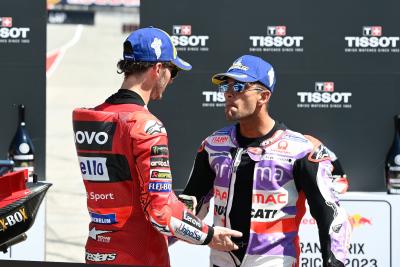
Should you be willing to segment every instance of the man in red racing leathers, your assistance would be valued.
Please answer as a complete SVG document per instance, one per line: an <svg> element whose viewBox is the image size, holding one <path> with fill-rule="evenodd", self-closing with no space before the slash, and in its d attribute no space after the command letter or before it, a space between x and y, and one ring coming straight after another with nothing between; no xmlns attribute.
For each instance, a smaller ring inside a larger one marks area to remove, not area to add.
<svg viewBox="0 0 400 267"><path fill-rule="evenodd" d="M301 220L305 212L305 200L308 201L311 214L316 220L318 226L322 258L324 267L344 266L348 248L351 226L345 211L339 204L331 174L332 166L329 151L319 142L289 129L269 116L267 107L275 84L274 70L271 65L258 57L246 55L237 59L226 73L216 74L212 81L217 84L219 91L224 93L226 102L225 115L229 121L239 121L236 125L229 126L215 132L204 140L198 152L190 178L182 194L196 197L198 204L196 213L201 219L208 211L211 198L214 198L214 224L231 228L243 232L243 237L231 238L239 246L238 250L227 252L212 250L210 256L211 266L224 267L287 267L302 266L299 261L300 251L298 231Z"/></svg>
<svg viewBox="0 0 400 267"><path fill-rule="evenodd" d="M147 103L151 100L160 99L167 85L171 83L179 70L190 70L191 66L176 56L176 51L168 34L159 29L150 27L137 30L129 35L124 44L124 59L118 62L118 67L125 77L120 90L111 96L102 104L92 109L75 109L73 113L73 128L80 167L87 195L87 204L91 220L86 248L86 262L91 263L135 265L146 266L169 266L167 236L173 236L193 244L208 245L212 248L227 251L239 248L231 241L230 236L241 236L240 232L221 227L212 227L205 224L186 208L177 198L172 190L172 178L169 161L168 141L166 131L162 123L147 110Z"/></svg>

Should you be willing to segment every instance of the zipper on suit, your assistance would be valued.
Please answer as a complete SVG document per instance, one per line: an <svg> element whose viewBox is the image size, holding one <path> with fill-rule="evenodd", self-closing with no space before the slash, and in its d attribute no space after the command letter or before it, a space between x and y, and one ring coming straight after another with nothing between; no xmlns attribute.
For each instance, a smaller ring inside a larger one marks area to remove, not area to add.
<svg viewBox="0 0 400 267"><path fill-rule="evenodd" d="M242 148L238 148L234 157L233 163L231 166L231 176L229 189L228 194L228 202L227 202L225 218L226 223L226 227L231 228L231 226L229 216L232 206L233 199L234 195L234 187L236 179L236 173L239 165L241 161L241 159L244 149Z"/></svg>

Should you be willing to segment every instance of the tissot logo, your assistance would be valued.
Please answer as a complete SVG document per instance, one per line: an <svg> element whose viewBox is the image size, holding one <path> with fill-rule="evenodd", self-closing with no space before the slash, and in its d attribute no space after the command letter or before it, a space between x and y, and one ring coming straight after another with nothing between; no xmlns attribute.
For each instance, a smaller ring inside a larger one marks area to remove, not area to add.
<svg viewBox="0 0 400 267"><path fill-rule="evenodd" d="M363 36L381 36L382 34L382 27L380 26L364 26L363 29Z"/></svg>
<svg viewBox="0 0 400 267"><path fill-rule="evenodd" d="M383 26L363 26L361 32L361 36L345 36L344 38L346 43L345 52L370 53L386 53L390 52L392 53L396 53L400 52L399 45L400 36L383 36Z"/></svg>
<svg viewBox="0 0 400 267"><path fill-rule="evenodd" d="M173 34L176 35L187 35L187 36L192 34L191 25L173 25Z"/></svg>
<svg viewBox="0 0 400 267"><path fill-rule="evenodd" d="M225 97L223 93L222 92L210 91L202 91L203 99L202 107L225 107Z"/></svg>
<svg viewBox="0 0 400 267"><path fill-rule="evenodd" d="M112 142L116 126L116 124L112 122L83 121L74 121L73 123L75 144L78 150L103 151L112 151Z"/></svg>
<svg viewBox="0 0 400 267"><path fill-rule="evenodd" d="M267 35L272 36L285 36L286 34L286 26L268 26L267 29Z"/></svg>
<svg viewBox="0 0 400 267"><path fill-rule="evenodd" d="M304 41L304 36L295 36L287 35L287 31L288 27L283 25L277 26L267 26L266 36L262 35L255 35L249 36L249 38L251 45L249 49L250 52L303 52L302 42Z"/></svg>
<svg viewBox="0 0 400 267"><path fill-rule="evenodd" d="M6 27L11 28L12 26L12 17L0 17L1 27Z"/></svg>
<svg viewBox="0 0 400 267"><path fill-rule="evenodd" d="M334 82L315 82L315 91L318 92L333 92L334 90Z"/></svg>
<svg viewBox="0 0 400 267"><path fill-rule="evenodd" d="M327 82L318 81L314 83L314 92L297 92L297 96L299 97L299 101L297 105L298 108L351 108L352 106L350 100L352 96L352 92L335 92L335 83L331 81Z"/></svg>
<svg viewBox="0 0 400 267"><path fill-rule="evenodd" d="M209 35L193 35L192 26L190 25L172 25L172 34L171 39L173 43L178 51L209 51L209 48L207 46L207 42L209 39Z"/></svg>
<svg viewBox="0 0 400 267"><path fill-rule="evenodd" d="M27 44L31 42L28 38L28 35L30 31L30 27L16 27L12 17L0 17L0 43L23 43Z"/></svg>

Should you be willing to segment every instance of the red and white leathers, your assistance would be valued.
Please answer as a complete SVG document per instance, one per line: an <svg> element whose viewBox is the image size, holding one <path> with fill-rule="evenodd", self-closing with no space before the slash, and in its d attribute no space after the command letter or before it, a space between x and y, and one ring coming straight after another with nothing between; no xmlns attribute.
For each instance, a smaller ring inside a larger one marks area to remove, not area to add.
<svg viewBox="0 0 400 267"><path fill-rule="evenodd" d="M89 235L86 245L86 263L125 264L145 266L170 266L168 253L167 236L173 236L194 244L207 244L212 240L213 228L206 225L185 208L172 191L172 177L169 164L168 141L164 126L156 117L149 112L139 95L129 90L121 89L104 103L93 109L74 109L73 114L73 123L76 146L82 175L87 194L87 205L91 218L89 229Z"/></svg>

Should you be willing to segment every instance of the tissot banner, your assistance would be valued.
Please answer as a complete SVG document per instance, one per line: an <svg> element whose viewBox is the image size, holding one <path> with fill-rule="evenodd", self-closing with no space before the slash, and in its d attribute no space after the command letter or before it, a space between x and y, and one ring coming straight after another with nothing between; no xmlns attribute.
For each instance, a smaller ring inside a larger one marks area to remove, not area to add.
<svg viewBox="0 0 400 267"><path fill-rule="evenodd" d="M2 129L0 133L0 159L5 159L8 151L8 147L15 132L17 127L18 117L18 109L12 104L24 104L26 109L26 127L33 141L35 149L35 171L40 179L44 179L45 155L45 119L46 107L45 103L46 97L46 78L45 74L46 44L46 1L16 0L14 1L0 1L0 78L1 82L0 99L0 112L2 120Z"/></svg>
<svg viewBox="0 0 400 267"><path fill-rule="evenodd" d="M35 150L35 172L40 180L45 180L45 158L46 84L45 64L46 54L46 1L14 0L12 1L0 1L0 111L2 123L0 134L0 159L6 159L9 145L17 128L18 118L18 109L12 104L25 104L25 111L26 127L32 139ZM9 249L7 253L0 253L0 259L19 259L44 260L44 217L45 211L43 205L36 218L35 224L28 232L28 240ZM9 227L13 221L16 221L22 217L13 218L9 217L6 223Z"/></svg>
<svg viewBox="0 0 400 267"><path fill-rule="evenodd" d="M270 108L273 118L284 123L293 130L313 135L322 141L339 156L350 181L350 191L385 191L384 174L385 156L393 137L393 115L400 113L399 71L400 67L400 31L397 12L400 3L388 0L372 5L361 0L353 1L317 2L308 0L299 2L275 1L260 1L256 3L224 1L175 1L173 9L168 1L155 0L141 2L141 27L153 25L162 28L170 34L180 56L192 64L194 68L189 72L181 73L164 97L163 101L150 105L150 109L159 116L166 126L169 135L172 167L176 189L182 188L186 183L198 145L207 135L229 123L224 120L224 98L211 83L211 75L226 71L235 59L244 54L250 54L262 57L275 67L277 81Z"/></svg>

